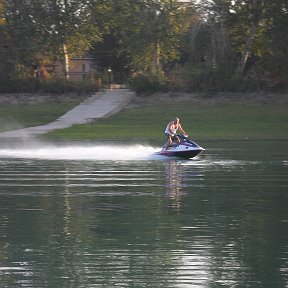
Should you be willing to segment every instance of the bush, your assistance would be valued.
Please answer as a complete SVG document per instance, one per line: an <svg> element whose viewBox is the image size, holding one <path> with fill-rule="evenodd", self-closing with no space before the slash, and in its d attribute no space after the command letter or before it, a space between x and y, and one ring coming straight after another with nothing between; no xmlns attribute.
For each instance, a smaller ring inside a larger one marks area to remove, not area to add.
<svg viewBox="0 0 288 288"><path fill-rule="evenodd" d="M33 78L27 78L25 79L11 79L4 81L0 81L0 93L35 93L39 92L44 93L51 93L60 94L72 92L81 94L82 93L88 93L97 91L99 88L97 82L89 80L75 81L71 81L64 79L58 78L46 80L41 80Z"/></svg>
<svg viewBox="0 0 288 288"><path fill-rule="evenodd" d="M161 78L155 76L137 75L131 78L130 77L129 83L130 87L138 94L151 94L159 91L163 92L167 92L169 89L169 83L167 79Z"/></svg>
<svg viewBox="0 0 288 288"><path fill-rule="evenodd" d="M183 91L192 92L223 92L227 91L232 92L247 92L256 91L262 89L263 83L252 76L254 75L241 75L233 72L233 67L227 67L223 66L218 68L213 68L207 69L207 67L196 66L186 65L181 71L181 76L179 77L181 80L181 87L178 88Z"/></svg>

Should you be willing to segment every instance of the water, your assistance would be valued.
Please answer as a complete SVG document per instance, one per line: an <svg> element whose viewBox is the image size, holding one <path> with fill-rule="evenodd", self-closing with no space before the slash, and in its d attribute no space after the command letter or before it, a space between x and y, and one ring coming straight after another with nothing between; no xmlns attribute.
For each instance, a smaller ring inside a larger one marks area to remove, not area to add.
<svg viewBox="0 0 288 288"><path fill-rule="evenodd" d="M258 142L222 142L201 143L207 150L196 159L186 161L160 159L150 155L156 150L152 147L132 145L127 148L123 146L72 145L61 148L55 145L36 144L27 148L14 145L1 145L0 155L0 288L12 288L31 287L35 288L146 287L199 287L203 288L234 287L262 287L273 288L288 287L288 159L287 142L266 141Z"/></svg>

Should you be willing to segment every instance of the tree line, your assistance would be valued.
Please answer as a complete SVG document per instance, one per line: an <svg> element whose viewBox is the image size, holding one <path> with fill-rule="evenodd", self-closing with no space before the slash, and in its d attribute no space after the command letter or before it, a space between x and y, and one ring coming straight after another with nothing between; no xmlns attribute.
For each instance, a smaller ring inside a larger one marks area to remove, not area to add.
<svg viewBox="0 0 288 288"><path fill-rule="evenodd" d="M0 91L11 90L18 82L23 89L24 82L34 79L39 88L44 79L35 79L33 71L56 61L62 61L65 75L69 75L69 61L72 57L81 56L88 51L98 59L98 68L104 70L113 65L113 69L124 72L130 77L130 84L138 91L151 90L212 91L225 91L286 90L288 83L288 35L286 31L288 24L288 0L213 0L191 1L169 0L13 0L0 0Z"/></svg>

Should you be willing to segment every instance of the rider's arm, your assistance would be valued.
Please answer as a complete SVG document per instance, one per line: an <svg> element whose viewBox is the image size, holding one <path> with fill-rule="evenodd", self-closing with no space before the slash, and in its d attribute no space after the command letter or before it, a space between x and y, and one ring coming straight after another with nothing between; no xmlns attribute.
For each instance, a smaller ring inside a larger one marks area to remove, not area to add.
<svg viewBox="0 0 288 288"><path fill-rule="evenodd" d="M178 130L183 134L184 134L185 137L189 136L188 135L183 129L180 123L179 122Z"/></svg>

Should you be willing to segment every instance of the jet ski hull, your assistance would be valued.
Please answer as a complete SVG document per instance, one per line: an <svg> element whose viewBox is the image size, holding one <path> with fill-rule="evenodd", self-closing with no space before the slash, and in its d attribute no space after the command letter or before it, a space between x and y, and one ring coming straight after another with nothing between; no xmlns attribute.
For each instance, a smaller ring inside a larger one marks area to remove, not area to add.
<svg viewBox="0 0 288 288"><path fill-rule="evenodd" d="M155 153L158 155L170 157L173 157L185 159L193 158L200 154L204 149L196 149L194 150L181 151L177 151L161 150L162 151Z"/></svg>
<svg viewBox="0 0 288 288"><path fill-rule="evenodd" d="M206 150L200 146L196 143L181 134L177 136L179 137L181 141L179 144L175 144L171 145L168 149L166 149L164 144L161 151L155 153L158 155L170 157L175 157L179 158L186 159L192 158L198 155L203 151Z"/></svg>

